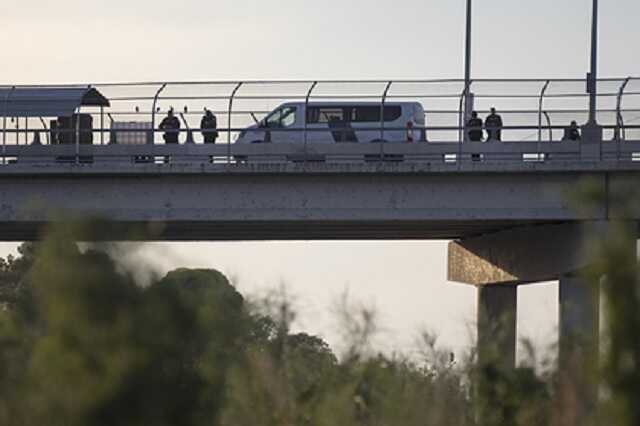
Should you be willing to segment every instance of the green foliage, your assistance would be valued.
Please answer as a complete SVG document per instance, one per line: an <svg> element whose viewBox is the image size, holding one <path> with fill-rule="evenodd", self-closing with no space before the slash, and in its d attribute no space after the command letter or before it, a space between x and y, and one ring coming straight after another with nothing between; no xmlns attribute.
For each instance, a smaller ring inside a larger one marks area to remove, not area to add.
<svg viewBox="0 0 640 426"><path fill-rule="evenodd" d="M175 270L143 287L135 283L135 274L120 266L113 253L127 254L108 245L93 244L83 251L72 241L87 239L86 229L58 227L42 243L21 245L20 256L0 261L0 424L23 426L41 425L80 426L146 425L294 426L444 425L473 425L474 401L469 392L469 367L458 367L449 354L435 349L435 339L428 337L420 364L400 357L390 358L372 354L370 340L376 329L374 312L344 303L337 312L343 322L347 351L341 362L323 339L304 333L289 332L295 314L284 294L265 300L261 310L250 306L221 273L211 270ZM513 398L510 407L531 405L523 394L539 385L532 371L529 376L517 377L505 392ZM534 394L533 401L545 401L546 394L539 398Z"/></svg>
<svg viewBox="0 0 640 426"><path fill-rule="evenodd" d="M374 353L371 340L376 331L375 312L343 301L336 310L345 339L345 352L339 359L320 337L290 331L295 314L285 294L263 301L263 306L250 305L218 271L178 269L143 286L137 284L135 271L122 267L117 256L126 256L126 251L95 243L80 251L75 241L87 241L94 234L90 226L79 229L52 226L49 238L37 244L22 244L19 256L0 260L0 425L23 426L108 426L127 425L299 426L552 425L576 425L577 400L584 389L552 369L540 375L533 366L508 370L496 364L477 365L472 358L457 362L449 352L436 349L436 338L424 332L418 357L384 356ZM586 272L595 285L604 274L607 306L607 352L603 359L602 378L608 389L598 417L601 424L640 425L640 336L640 295L637 262L630 247L635 243L635 230L624 225L594 244L595 264ZM577 371L581 375L599 373L595 363ZM586 198L593 199L598 195L591 191Z"/></svg>
<svg viewBox="0 0 640 426"><path fill-rule="evenodd" d="M617 425L636 425L640 424L640 343L640 285L638 263L636 255L637 223L619 221L611 224L607 235L596 240L594 258L597 260L587 274L593 285L603 289L605 322L603 339L606 349L603 353L601 377L609 395L602 403L602 419L616 419Z"/></svg>
<svg viewBox="0 0 640 426"><path fill-rule="evenodd" d="M24 243L18 247L19 257L9 256L5 259L0 258L0 311L16 309L20 304L25 309L29 304L30 295L29 293L30 287L28 283L28 274L32 266L35 259L35 255L36 245L32 243Z"/></svg>
<svg viewBox="0 0 640 426"><path fill-rule="evenodd" d="M211 424L223 404L226 371L237 349L244 325L243 299L218 271L175 271L147 288L138 287L131 276L121 272L114 260L101 251L89 250L83 253L62 233L43 242L29 272L14 272L28 259L7 261L7 270L20 279L6 280L11 284L28 277L32 305L26 310L11 298L0 323L0 423L26 425L192 425ZM25 311L31 312L30 321L23 321Z"/></svg>

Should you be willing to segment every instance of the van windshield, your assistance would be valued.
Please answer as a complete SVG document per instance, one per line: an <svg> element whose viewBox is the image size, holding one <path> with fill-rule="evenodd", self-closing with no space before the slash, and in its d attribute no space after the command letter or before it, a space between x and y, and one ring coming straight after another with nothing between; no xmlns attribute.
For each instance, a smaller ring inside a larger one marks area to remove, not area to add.
<svg viewBox="0 0 640 426"><path fill-rule="evenodd" d="M285 107L277 110L270 114L265 120L265 126L270 128L288 127L296 123L295 122L296 107Z"/></svg>

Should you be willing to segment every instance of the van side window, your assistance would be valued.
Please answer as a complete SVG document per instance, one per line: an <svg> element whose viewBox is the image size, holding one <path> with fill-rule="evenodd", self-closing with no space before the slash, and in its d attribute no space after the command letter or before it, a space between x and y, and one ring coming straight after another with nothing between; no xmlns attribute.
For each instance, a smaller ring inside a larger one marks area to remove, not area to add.
<svg viewBox="0 0 640 426"><path fill-rule="evenodd" d="M363 106L361 107L356 107L352 109L351 118L352 122L380 122L380 113L381 107L375 106Z"/></svg>
<svg viewBox="0 0 640 426"><path fill-rule="evenodd" d="M307 124L313 124L335 122L344 122L344 111L342 108L330 107L309 107L307 115Z"/></svg>
<svg viewBox="0 0 640 426"><path fill-rule="evenodd" d="M386 121L394 121L401 117L402 113L401 108L400 106L385 106L384 111L385 122Z"/></svg>
<svg viewBox="0 0 640 426"><path fill-rule="evenodd" d="M350 109L351 114L350 115L352 122L360 123L371 122L380 122L380 118L381 106L377 106L358 106ZM402 115L401 106L384 106L384 118L386 122L397 120Z"/></svg>
<svg viewBox="0 0 640 426"><path fill-rule="evenodd" d="M295 124L296 107L286 107L277 110L267 117L266 122L266 126L270 128L288 127Z"/></svg>

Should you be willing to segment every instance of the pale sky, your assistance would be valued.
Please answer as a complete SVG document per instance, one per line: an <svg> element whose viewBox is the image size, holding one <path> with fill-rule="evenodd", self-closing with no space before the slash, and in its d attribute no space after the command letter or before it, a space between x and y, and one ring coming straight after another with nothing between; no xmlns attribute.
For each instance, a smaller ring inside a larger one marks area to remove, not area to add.
<svg viewBox="0 0 640 426"><path fill-rule="evenodd" d="M0 38L3 49L2 84L33 83L91 83L132 81L274 79L393 79L462 78L465 0L410 0L391 2L328 0L321 2L282 0L153 1L5 0ZM256 294L285 282L296 297L301 313L299 326L336 344L338 335L327 313L332 301L347 287L352 298L377 307L385 330L380 347L409 351L414 336L423 326L439 334L441 343L459 350L470 343L475 315L475 289L446 282L446 242L358 242L336 243L152 244L144 253L165 269L180 266L217 268L236 277L240 289ZM473 78L583 78L589 65L590 0L476 0L474 7ZM601 0L600 41L600 77L640 76L638 57L640 3L636 0ZM520 289L519 337L530 337L543 347L557 337L557 285L550 284ZM16 245L2 244L0 256L10 252Z"/></svg>

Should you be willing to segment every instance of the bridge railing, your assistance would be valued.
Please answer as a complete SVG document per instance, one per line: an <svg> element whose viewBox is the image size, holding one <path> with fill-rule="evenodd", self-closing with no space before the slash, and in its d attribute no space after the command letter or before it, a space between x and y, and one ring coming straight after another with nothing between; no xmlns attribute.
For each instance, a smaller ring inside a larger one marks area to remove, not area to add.
<svg viewBox="0 0 640 426"><path fill-rule="evenodd" d="M164 144L159 124L169 109L174 109L182 124L178 137L180 146L203 145L202 151L210 152L209 160L229 164L260 159L243 157L245 148L234 142L241 133L264 134L264 128L250 129L251 125L264 119L281 104L291 102L305 104L370 102L381 106L380 121L358 128L358 132L380 135L374 139L388 143L361 144L342 149L350 153L360 151L359 162L376 153L381 160L401 149L410 150L414 148L396 148L394 143L412 140L419 146L421 137L408 137L407 127L395 127L384 121L384 106L399 102L418 102L424 107L425 125L413 124L413 135L425 133L428 146L419 148L423 160L433 155L444 161L462 161L468 152L480 149L481 158L499 158L502 151L506 161L520 153L510 153L510 144L525 144L527 151L540 154L560 149L545 144L560 141L571 120L583 125L588 116L588 97L585 79L479 79L471 82L469 97L465 97L464 81L455 79L434 80L353 81L231 81L122 83L91 85L109 100L109 107L80 106L75 112L89 115L94 123L91 129L58 129L57 134L69 133L67 140L75 140L72 156L78 157L90 146L106 145L109 149L94 149L95 156L106 157L122 151L114 146L140 144L132 150L153 156ZM597 119L604 129L603 140L614 142L616 159L626 155L622 143L640 140L640 78L599 79ZM2 113L12 101L9 96L0 100L0 112L2 119L2 164L12 163L19 158L24 161L29 154L42 151L29 147L53 145L54 138L50 123L55 117L30 117L10 116ZM495 147L487 143L470 145L466 123L472 109L485 119L493 106L503 118L502 142ZM289 135L306 154L334 148L316 147L330 142L327 129L312 128L304 121L287 128L270 129L270 133ZM217 143L204 145L200 120L206 107L217 116ZM339 139L348 142L351 129L338 126L331 130ZM279 151L275 143L259 150L264 160L279 157L268 153ZM186 162L191 148L167 148L177 159L180 149ZM68 147L54 147L61 152L67 152ZM536 144L535 151L527 148L531 142ZM441 150L447 151L447 157L441 158ZM53 158L34 154L32 158ZM318 141L320 132L327 140ZM600 151L609 155L609 147ZM52 146L43 152L54 152Z"/></svg>
<svg viewBox="0 0 640 426"><path fill-rule="evenodd" d="M73 146L64 145L48 146L7 146L5 158L16 160L9 163L7 170L12 165L38 165L42 172L53 170L46 166L76 163L102 165L147 165L179 167L185 166L212 167L219 165L224 169L252 165L317 163L330 164L379 163L398 163L449 166L453 169L461 165L474 163L513 164L536 163L561 164L584 161L580 142L575 141L545 145L543 150L539 150L538 142L529 142L512 142L477 144L464 144L462 149L451 143L401 144L386 145L384 154L380 156L379 147L374 144L344 144L309 146L306 151L297 143L242 145L232 146L232 162L229 163L227 150L223 143L210 146L202 144L184 145L157 145L151 148L141 145L81 146L78 152ZM627 142L622 144L610 143L602 144L602 150L587 160L595 162L637 163L640 159L640 142Z"/></svg>

